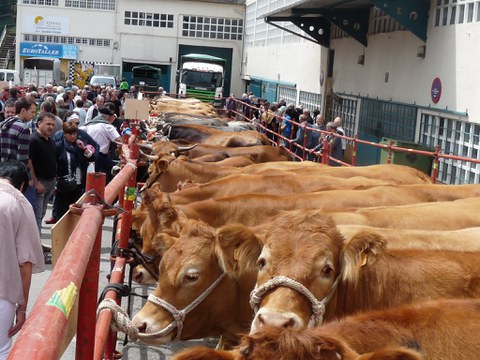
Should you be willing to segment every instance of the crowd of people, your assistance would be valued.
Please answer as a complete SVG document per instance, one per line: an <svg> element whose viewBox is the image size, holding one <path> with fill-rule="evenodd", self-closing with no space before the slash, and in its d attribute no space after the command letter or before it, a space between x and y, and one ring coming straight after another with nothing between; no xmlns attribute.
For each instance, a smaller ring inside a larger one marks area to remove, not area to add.
<svg viewBox="0 0 480 360"><path fill-rule="evenodd" d="M0 314L0 360L6 359L11 345L11 338L20 330L24 321L32 272L42 271L51 261L51 248L41 243L42 223L55 224L68 210L69 205L76 202L85 191L87 171L105 172L108 181L113 177L112 170L117 161L115 150L120 137L125 98L137 96L136 90L131 86L127 92L105 87L86 87L80 89L67 80L64 87L47 84L42 90L34 87L24 90L4 88L0 96L0 208L0 223L4 231L0 245ZM53 201L52 218L45 219L48 203Z"/></svg>
<svg viewBox="0 0 480 360"><path fill-rule="evenodd" d="M34 209L38 229L40 233L47 208L48 202L53 200L52 217L44 221L50 225L58 221L68 209L68 205L75 201L84 192L87 170L93 162L94 170L107 173L107 182L112 178L111 171L118 159L115 153L116 145L121 139L121 128L126 98L136 96L136 90L131 86L127 92L103 86L86 86L80 89L68 80L63 87L48 84L42 89L31 87L23 91L5 88L0 97L0 160L18 160L27 166L30 180L25 194ZM47 253L49 248L43 247Z"/></svg>
<svg viewBox="0 0 480 360"><path fill-rule="evenodd" d="M300 158L314 161L318 160L324 148L325 139L327 140L330 150L330 157L343 162L346 146L346 139L332 134L344 136L343 121L339 116L327 123L324 117L317 108L312 112L308 109L292 104L287 104L285 100L270 104L267 100L256 97L252 94L244 93L241 98L236 99L233 93L226 99L225 108L227 116L233 118L237 112L252 122L256 130L265 134L271 141L290 149ZM340 166L340 162L330 159L329 166Z"/></svg>

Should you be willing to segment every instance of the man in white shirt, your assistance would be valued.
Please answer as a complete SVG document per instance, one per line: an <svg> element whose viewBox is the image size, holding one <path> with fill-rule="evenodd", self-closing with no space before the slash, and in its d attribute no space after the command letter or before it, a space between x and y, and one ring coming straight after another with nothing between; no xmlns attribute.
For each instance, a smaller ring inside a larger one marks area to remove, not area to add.
<svg viewBox="0 0 480 360"><path fill-rule="evenodd" d="M105 99L102 95L98 95L96 98L96 100L95 104L89 107L87 111L86 118L85 122L86 124L97 116L99 108L103 107L105 103Z"/></svg>
<svg viewBox="0 0 480 360"><path fill-rule="evenodd" d="M99 151L95 165L95 171L107 173L107 183L112 177L111 171L116 162L110 159L108 155L110 146L111 146L112 142L121 142L121 136L112 124L112 122L116 119L114 109L115 108L114 104L109 102L98 109L99 114L84 126L81 128L88 133L99 146L100 151Z"/></svg>
<svg viewBox="0 0 480 360"><path fill-rule="evenodd" d="M2 230L2 235L0 241L0 360L6 359L12 344L12 337L19 332L25 322L29 291L31 282L32 273L41 272L45 270L42 247L33 209L21 191L28 186L28 175L26 165L16 160L9 160L0 163L0 226Z"/></svg>

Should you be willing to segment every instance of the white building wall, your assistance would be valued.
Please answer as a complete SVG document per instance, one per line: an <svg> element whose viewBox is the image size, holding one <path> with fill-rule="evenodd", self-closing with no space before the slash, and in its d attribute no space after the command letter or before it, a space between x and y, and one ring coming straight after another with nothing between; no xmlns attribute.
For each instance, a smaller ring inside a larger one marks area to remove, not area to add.
<svg viewBox="0 0 480 360"><path fill-rule="evenodd" d="M479 71L475 65L480 55L480 49L477 45L480 40L480 23L474 23L436 27L430 24L427 33L428 38L426 44L407 31L369 35L367 49L349 37L332 41L331 46L335 51L334 88L335 92L366 96L429 107L439 110L447 110L462 113L467 112L470 121L480 123L480 103L475 96L480 90L480 84L474 74ZM431 94L432 81L437 77L441 79L442 85L442 95L437 105L432 101ZM418 47L426 45L426 55L424 59L416 56ZM365 55L365 65L357 64L358 55ZM385 83L385 75L388 71L390 79ZM429 22L433 22L433 16Z"/></svg>
<svg viewBox="0 0 480 360"><path fill-rule="evenodd" d="M175 72L177 65L178 49L181 44L212 47L232 48L232 69L231 90L235 93L242 93L245 87L240 75L243 47L243 40L228 40L182 37L182 21L184 15L193 16L202 16L239 19L244 20L245 5L213 3L201 1L184 1L174 0L166 1L144 0L117 0L116 11L69 8L65 8L65 0L59 0L59 7L50 6L24 5L20 0L18 5L17 26L17 42L23 41L25 25L23 21L27 15L43 15L64 17L68 18L70 23L68 36L90 38L103 38L111 40L111 47L79 46L77 61L99 62L119 64L123 61L153 64L172 65L171 85L174 90ZM137 26L129 26L124 24L124 17L125 11L140 11L174 15L174 24L173 28ZM17 54L16 64L20 64L20 58Z"/></svg>

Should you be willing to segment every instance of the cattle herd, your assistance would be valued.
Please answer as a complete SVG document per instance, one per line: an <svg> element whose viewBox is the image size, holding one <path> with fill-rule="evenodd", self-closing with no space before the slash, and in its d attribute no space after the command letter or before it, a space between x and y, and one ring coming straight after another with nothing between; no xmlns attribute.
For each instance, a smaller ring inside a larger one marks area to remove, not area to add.
<svg viewBox="0 0 480 360"><path fill-rule="evenodd" d="M142 251L151 261L135 268L133 277L139 284L156 284L156 288L133 320L142 341L156 346L173 341L220 336L219 348L192 348L175 355L175 360L216 359L296 359L395 360L406 359L470 360L480 358L480 230L480 185L433 185L427 175L413 168L393 164L362 167L331 167L313 162L294 162L283 148L269 146L265 136L254 131L226 132L199 124L173 124L168 132L172 141L159 141L150 145L148 177L142 189L142 200L133 213L132 229L142 240Z"/></svg>

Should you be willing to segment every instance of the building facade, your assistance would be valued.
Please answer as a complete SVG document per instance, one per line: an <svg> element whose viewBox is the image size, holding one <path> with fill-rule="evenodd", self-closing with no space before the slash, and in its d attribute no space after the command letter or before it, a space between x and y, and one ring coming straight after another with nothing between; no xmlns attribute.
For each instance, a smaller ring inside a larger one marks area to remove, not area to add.
<svg viewBox="0 0 480 360"><path fill-rule="evenodd" d="M429 150L439 145L443 153L479 159L480 127L480 103L476 98L480 85L475 76L478 70L473 64L480 50L475 46L480 36L480 0L444 0L394 1L358 0L354 1L326 0L258 0L246 2L245 70L243 78L252 79L253 87L259 94L272 96L275 100L286 98L311 109L315 106L302 98L307 94L316 98L328 121L337 116L343 117L348 136L358 134L360 139L377 142L390 139ZM480 167L473 163L447 159L440 162L438 180L447 183L479 183ZM362 164L378 163L381 151L360 147L357 154ZM274 57L278 60L274 63L262 61ZM262 87L255 86L259 80Z"/></svg>
<svg viewBox="0 0 480 360"><path fill-rule="evenodd" d="M227 58L227 79L224 92L241 92L244 87L240 77L244 30L244 1L227 1L138 0L134 1L120 0L18 0L17 9L17 68L23 75L28 68L27 74L37 72L30 78L41 84L53 79L60 84L69 79L81 87L94 72L97 65L108 64L117 65L123 77L131 81L132 66L140 65L149 65L160 68L162 85L168 92L176 92L175 76L180 55L188 53L200 53Z"/></svg>

